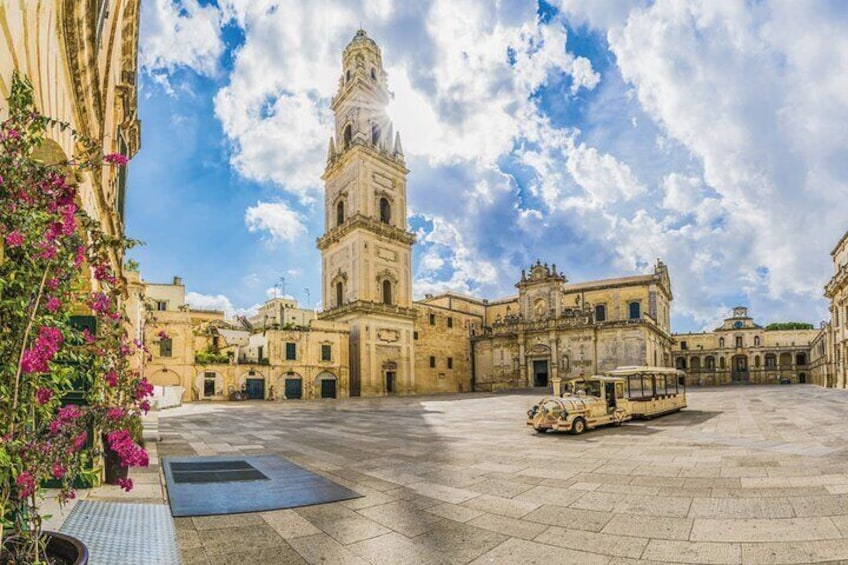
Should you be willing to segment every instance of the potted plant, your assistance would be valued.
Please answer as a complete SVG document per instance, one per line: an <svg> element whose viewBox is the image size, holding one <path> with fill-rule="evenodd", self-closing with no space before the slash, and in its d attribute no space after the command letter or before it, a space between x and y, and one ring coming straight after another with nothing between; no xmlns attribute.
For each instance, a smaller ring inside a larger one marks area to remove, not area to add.
<svg viewBox="0 0 848 565"><path fill-rule="evenodd" d="M8 119L0 123L0 543L0 564L51 563L82 563L87 556L83 545L70 537L42 532L39 503L43 496L41 484L48 479L60 482L59 501L74 499L74 483L102 454L101 433L107 446L117 452L122 466L147 465L147 455L130 433L149 406L147 399L152 387L129 364L136 345L127 342L127 320L120 308L124 279L109 265L118 264L129 241L103 232L97 221L82 211L74 179L87 171L98 172L100 166L123 166L127 161L122 155L101 155L97 145L74 133L68 125L40 115L34 110L32 88L26 80L15 75L12 80ZM44 157L51 127L73 136L79 153L71 159ZM130 478L119 481L126 490L133 488Z"/></svg>

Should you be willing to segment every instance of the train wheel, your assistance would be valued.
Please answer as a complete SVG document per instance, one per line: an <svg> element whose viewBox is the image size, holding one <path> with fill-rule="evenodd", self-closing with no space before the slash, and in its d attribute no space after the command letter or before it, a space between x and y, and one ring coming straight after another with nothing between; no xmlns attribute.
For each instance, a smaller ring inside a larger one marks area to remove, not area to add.
<svg viewBox="0 0 848 565"><path fill-rule="evenodd" d="M583 433L586 428L586 424L584 418L576 418L573 422L571 432L575 435L579 435Z"/></svg>

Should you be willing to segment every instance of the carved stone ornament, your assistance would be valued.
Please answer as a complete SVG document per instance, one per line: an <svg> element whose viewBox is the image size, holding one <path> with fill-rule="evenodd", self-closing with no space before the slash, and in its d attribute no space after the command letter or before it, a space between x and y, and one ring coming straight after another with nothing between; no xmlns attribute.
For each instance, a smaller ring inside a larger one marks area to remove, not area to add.
<svg viewBox="0 0 848 565"><path fill-rule="evenodd" d="M381 329L377 331L377 336L380 341L389 342L395 342L399 340L399 333L397 330L389 329Z"/></svg>

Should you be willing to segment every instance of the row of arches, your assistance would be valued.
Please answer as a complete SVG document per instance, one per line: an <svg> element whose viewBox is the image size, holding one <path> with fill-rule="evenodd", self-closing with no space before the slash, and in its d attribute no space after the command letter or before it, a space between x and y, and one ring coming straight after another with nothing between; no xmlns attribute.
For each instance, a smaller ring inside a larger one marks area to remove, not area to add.
<svg viewBox="0 0 848 565"><path fill-rule="evenodd" d="M344 128L342 136L343 144L342 146L343 150L347 150L352 146L353 138L353 124L348 123ZM375 146L379 146L382 140L382 129L378 123L372 123L371 130L371 144Z"/></svg>
<svg viewBox="0 0 848 565"><path fill-rule="evenodd" d="M392 214L392 205L388 198L384 197L380 197L378 204L379 214L379 219L381 223L391 224ZM336 205L336 227L341 226L345 221L347 216L346 215L345 201L341 198Z"/></svg>
<svg viewBox="0 0 848 565"><path fill-rule="evenodd" d="M315 398L337 398L340 393L338 379L335 374L329 371L323 371L308 383L304 379L298 372L290 372L268 379L263 373L254 370L242 373L234 383L227 386L225 376L217 371L202 371L195 378L195 389L200 399L219 398L237 390L242 390L246 391L250 399L294 400L308 397ZM307 384L312 386L307 389Z"/></svg>
<svg viewBox="0 0 848 565"><path fill-rule="evenodd" d="M773 353L766 353L762 357L758 354L753 356L753 367L758 368L768 368L790 369L794 366L807 366L807 353L798 351L794 355L788 351L779 354ZM692 356L688 358L684 356L678 356L675 360L675 367L682 370L697 371L705 370L712 371L717 369L722 370L727 369L727 357L718 355L718 360L712 355L706 356ZM748 367L748 355L736 355L730 358L733 363L732 369L746 371Z"/></svg>
<svg viewBox="0 0 848 565"><path fill-rule="evenodd" d="M380 284L380 300L383 305L393 305L395 302L393 287L395 283L390 278L384 278ZM344 280L337 280L335 283L335 302L336 308L346 303L346 292Z"/></svg>

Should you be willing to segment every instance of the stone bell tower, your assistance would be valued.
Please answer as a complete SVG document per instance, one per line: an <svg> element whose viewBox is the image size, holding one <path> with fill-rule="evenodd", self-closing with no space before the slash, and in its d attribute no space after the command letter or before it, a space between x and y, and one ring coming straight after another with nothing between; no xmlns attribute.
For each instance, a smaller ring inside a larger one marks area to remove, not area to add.
<svg viewBox="0 0 848 565"><path fill-rule="evenodd" d="M385 110L392 95L388 89L380 48L361 28L343 52L339 87L331 105L335 118L335 131L329 142L326 168L322 178L325 184L325 233L316 243L322 257L323 319L348 323L351 330L350 358L351 374L351 395L377 395L415 392L413 336L415 314L411 302L411 249L415 236L407 231L406 170L399 134L395 132Z"/></svg>

